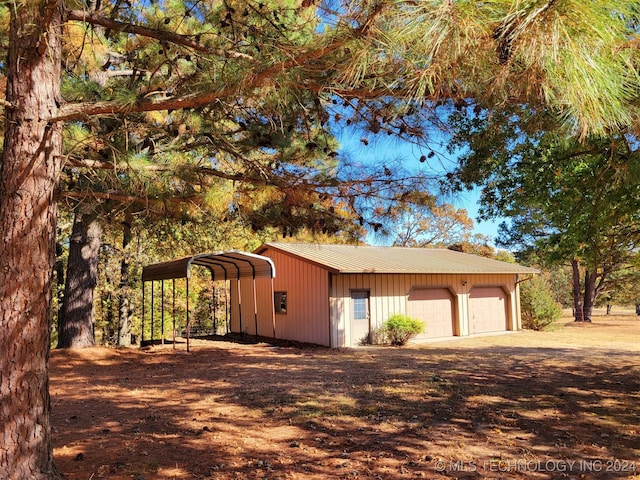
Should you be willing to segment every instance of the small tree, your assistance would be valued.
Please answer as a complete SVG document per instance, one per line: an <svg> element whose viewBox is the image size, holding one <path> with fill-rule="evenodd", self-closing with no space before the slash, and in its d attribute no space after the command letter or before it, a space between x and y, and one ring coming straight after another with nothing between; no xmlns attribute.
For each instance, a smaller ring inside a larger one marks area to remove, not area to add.
<svg viewBox="0 0 640 480"><path fill-rule="evenodd" d="M384 322L382 329L386 338L392 345L401 346L406 344L409 339L423 332L424 330L424 323L421 321L403 314L394 314L388 318L386 322Z"/></svg>
<svg viewBox="0 0 640 480"><path fill-rule="evenodd" d="M562 313L561 305L554 300L549 283L545 277L541 276L537 276L522 284L521 289L522 322L524 328L540 331L550 329Z"/></svg>

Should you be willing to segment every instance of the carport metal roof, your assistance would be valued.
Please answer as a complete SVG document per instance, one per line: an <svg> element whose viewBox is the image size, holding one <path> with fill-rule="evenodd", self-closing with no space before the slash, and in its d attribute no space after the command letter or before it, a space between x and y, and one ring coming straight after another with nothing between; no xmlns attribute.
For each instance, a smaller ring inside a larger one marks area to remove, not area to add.
<svg viewBox="0 0 640 480"><path fill-rule="evenodd" d="M142 273L142 325L141 346L144 342L145 296L145 282L161 281L182 278L186 278L186 302L187 352L190 348L189 286L190 270L192 265L202 266L209 269L211 273L212 281L227 280L253 279L254 315L256 333L258 337L258 317L256 297L256 278L275 278L275 267L270 258L251 253L236 251L225 251L220 252L201 254L146 266ZM151 313L151 340L153 340L154 308L154 290L152 282L151 296L152 300ZM162 338L164 343L164 299L162 303ZM275 313L272 311L273 333L275 338ZM240 329L242 333L242 309L240 309L239 315ZM240 305L240 289L238 285L238 302ZM161 294L164 298L164 281ZM174 349L175 347L175 322L174 324ZM172 292L175 298L175 284ZM273 280L270 287L273 291Z"/></svg>
<svg viewBox="0 0 640 480"><path fill-rule="evenodd" d="M244 278L275 278L275 267L270 258L255 254L237 251L225 251L213 253L207 253L149 265L143 268L142 277L143 282L149 281L182 278L189 278L191 265L196 265L206 267L212 272L213 280L224 280Z"/></svg>

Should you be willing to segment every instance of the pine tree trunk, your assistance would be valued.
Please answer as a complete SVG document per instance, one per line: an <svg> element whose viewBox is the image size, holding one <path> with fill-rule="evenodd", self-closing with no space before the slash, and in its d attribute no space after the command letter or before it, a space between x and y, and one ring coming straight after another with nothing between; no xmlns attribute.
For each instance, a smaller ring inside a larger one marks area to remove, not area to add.
<svg viewBox="0 0 640 480"><path fill-rule="evenodd" d="M118 298L119 302L119 319L118 346L131 346L131 321L132 313L130 300L129 283L129 266L128 248L132 239L132 232L130 218L123 223L123 257L121 261L121 272L119 294Z"/></svg>
<svg viewBox="0 0 640 480"><path fill-rule="evenodd" d="M95 323L94 298L94 293L97 282L97 271L99 256L101 229L98 221L93 217L83 219L81 215L76 215L73 226L69 249L64 299L61 315L59 319L58 340L57 348L85 348L95 345L94 327Z"/></svg>
<svg viewBox="0 0 640 480"><path fill-rule="evenodd" d="M0 399L0 478L15 480L39 480L56 478L53 465L48 381L52 277L55 260L55 228L57 211L54 196L61 168L61 127L48 121L56 114L59 100L62 10L62 2L33 1L12 2L9 9L11 15L10 24L6 99L12 107L5 107L5 130L0 177L0 304Z"/></svg>

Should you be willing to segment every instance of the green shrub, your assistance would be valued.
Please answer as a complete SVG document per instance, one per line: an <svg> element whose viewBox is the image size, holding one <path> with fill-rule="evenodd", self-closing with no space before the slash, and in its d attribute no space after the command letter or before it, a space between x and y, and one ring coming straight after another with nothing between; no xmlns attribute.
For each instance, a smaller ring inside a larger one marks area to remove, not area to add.
<svg viewBox="0 0 640 480"><path fill-rule="evenodd" d="M532 279L521 284L520 292L522 324L524 328L540 331L552 328L554 324L560 317L562 313L561 305L554 300L550 287L545 278L537 276Z"/></svg>
<svg viewBox="0 0 640 480"><path fill-rule="evenodd" d="M382 329L387 340L393 345L400 346L406 344L409 339L424 331L424 325L422 321L403 314L394 314L388 318L386 322L384 322Z"/></svg>

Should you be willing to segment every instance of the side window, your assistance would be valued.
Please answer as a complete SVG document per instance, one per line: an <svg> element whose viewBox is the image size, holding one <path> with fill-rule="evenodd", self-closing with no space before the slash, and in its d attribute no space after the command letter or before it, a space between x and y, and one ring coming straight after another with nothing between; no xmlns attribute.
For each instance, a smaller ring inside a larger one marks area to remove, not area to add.
<svg viewBox="0 0 640 480"><path fill-rule="evenodd" d="M367 306L368 302L368 292L362 291L352 291L353 313L353 320L364 320L368 318L368 310Z"/></svg>
<svg viewBox="0 0 640 480"><path fill-rule="evenodd" d="M287 293L282 291L274 291L274 297L275 313L286 314L287 312Z"/></svg>

